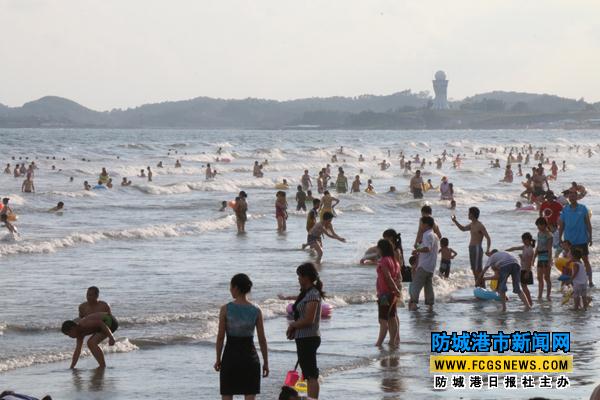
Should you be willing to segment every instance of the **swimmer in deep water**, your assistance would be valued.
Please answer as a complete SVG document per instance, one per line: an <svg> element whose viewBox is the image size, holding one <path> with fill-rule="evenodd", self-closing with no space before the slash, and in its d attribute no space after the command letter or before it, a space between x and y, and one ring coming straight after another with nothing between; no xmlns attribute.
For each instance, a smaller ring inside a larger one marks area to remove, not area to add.
<svg viewBox="0 0 600 400"><path fill-rule="evenodd" d="M64 207L64 203L62 201L57 203L57 206L54 207L48 210L48 212L55 212L62 211Z"/></svg>
<svg viewBox="0 0 600 400"><path fill-rule="evenodd" d="M67 336L77 339L76 346L74 351L70 369L74 369L79 359L85 336L92 335L92 337L88 339L87 344L90 351L98 363L100 368L105 368L106 366L103 353L99 346L101 336L95 335L98 333L105 335L109 338L109 346L114 346L115 340L113 334L118 328L118 323L115 317L108 313L104 312L97 312L88 315L77 322L70 320L64 321L60 330Z"/></svg>
<svg viewBox="0 0 600 400"><path fill-rule="evenodd" d="M84 190L89 191L91 190L91 186L89 185L88 181L84 181L83 187L84 185Z"/></svg>

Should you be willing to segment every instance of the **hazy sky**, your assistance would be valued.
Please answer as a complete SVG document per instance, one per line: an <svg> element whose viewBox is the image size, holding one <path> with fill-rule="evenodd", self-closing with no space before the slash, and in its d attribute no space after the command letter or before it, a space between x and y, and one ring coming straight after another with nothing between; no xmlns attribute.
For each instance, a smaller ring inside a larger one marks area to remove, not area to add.
<svg viewBox="0 0 600 400"><path fill-rule="evenodd" d="M0 103L15 106L46 95L61 95L98 110L140 105L144 103L206 96L232 98L254 97L284 99L318 96L373 94L386 94L410 88L414 91L431 90L431 80L436 69L445 69L450 81L449 96L456 99L489 90L513 90L549 93L595 101L600 101L600 0L441 0L437 1L411 0L213 0L0 0Z"/></svg>

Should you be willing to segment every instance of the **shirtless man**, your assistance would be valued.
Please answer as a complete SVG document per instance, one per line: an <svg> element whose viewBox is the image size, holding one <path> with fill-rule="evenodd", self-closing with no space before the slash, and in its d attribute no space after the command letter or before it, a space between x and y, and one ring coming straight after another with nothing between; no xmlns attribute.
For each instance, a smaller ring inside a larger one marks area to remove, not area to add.
<svg viewBox="0 0 600 400"><path fill-rule="evenodd" d="M533 196L538 197L543 196L547 190L550 190L547 178L543 173L543 168L537 168L532 176ZM544 188L544 183L547 186L545 191Z"/></svg>
<svg viewBox="0 0 600 400"><path fill-rule="evenodd" d="M5 174L11 174L11 168L10 163L7 163L6 167L4 171Z"/></svg>
<svg viewBox="0 0 600 400"><path fill-rule="evenodd" d="M301 178L302 188L305 191L312 187L312 181L308 170L304 170L304 173Z"/></svg>
<svg viewBox="0 0 600 400"><path fill-rule="evenodd" d="M478 278L482 271L483 253L482 244L484 236L487 243L486 254L489 256L491 245L491 239L485 227L478 219L481 211L476 207L469 207L468 219L472 221L468 225L464 226L458 222L455 215L452 216L452 220L457 227L462 231L470 231L469 255L471 267L475 281L475 285L479 287L479 283L484 284L483 282L478 282Z"/></svg>
<svg viewBox="0 0 600 400"><path fill-rule="evenodd" d="M99 296L99 290L96 286L92 286L87 289L86 296L87 301L79 305L78 312L79 318L83 318L93 313L102 312L110 314L111 310L110 306L106 302L98 300Z"/></svg>
<svg viewBox="0 0 600 400"><path fill-rule="evenodd" d="M106 366L103 353L99 346L100 342L107 337L109 338L109 346L114 346L115 340L113 334L118 328L118 323L115 317L106 312L95 312L77 321L64 321L60 330L66 335L77 340L70 367L70 369L74 369L80 356L85 336L91 335L87 342L88 348L98 363L100 368L105 368Z"/></svg>
<svg viewBox="0 0 600 400"><path fill-rule="evenodd" d="M413 195L414 199L419 199L423 198L423 193L424 189L423 180L421 176L421 172L422 171L418 170L414 173L416 174L411 178L410 183L410 190Z"/></svg>
<svg viewBox="0 0 600 400"><path fill-rule="evenodd" d="M29 193L35 192L35 189L33 181L31 178L32 177L27 177L25 181L23 182L22 187L22 192Z"/></svg>
<svg viewBox="0 0 600 400"><path fill-rule="evenodd" d="M358 175L356 175L351 187L350 193L356 193L360 192L360 185L361 187L360 176Z"/></svg>
<svg viewBox="0 0 600 400"><path fill-rule="evenodd" d="M414 245L415 249L419 247L418 246L422 241L424 231L419 221L419 230L418 230ZM432 207L426 205L421 208L421 217L432 217ZM434 220L434 224L432 229L434 234L440 239L442 238L442 235L438 225Z"/></svg>

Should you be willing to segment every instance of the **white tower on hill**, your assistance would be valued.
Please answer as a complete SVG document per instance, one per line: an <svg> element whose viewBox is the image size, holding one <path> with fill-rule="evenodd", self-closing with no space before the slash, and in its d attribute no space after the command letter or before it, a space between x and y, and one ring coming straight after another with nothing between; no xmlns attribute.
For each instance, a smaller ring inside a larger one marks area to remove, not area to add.
<svg viewBox="0 0 600 400"><path fill-rule="evenodd" d="M447 98L447 91L448 81L445 72L440 70L435 73L435 79L432 81L435 94L435 99L434 99L432 108L435 110L444 110L449 109Z"/></svg>

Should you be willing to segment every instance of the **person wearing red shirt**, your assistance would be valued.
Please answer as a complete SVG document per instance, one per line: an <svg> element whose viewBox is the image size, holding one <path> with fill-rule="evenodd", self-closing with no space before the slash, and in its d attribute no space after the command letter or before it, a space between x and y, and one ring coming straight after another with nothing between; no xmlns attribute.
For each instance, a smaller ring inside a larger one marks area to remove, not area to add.
<svg viewBox="0 0 600 400"><path fill-rule="evenodd" d="M545 196L545 201L541 205L539 211L539 215L547 220L549 224L556 227L563 207L556 199L555 195L552 191L548 191Z"/></svg>

